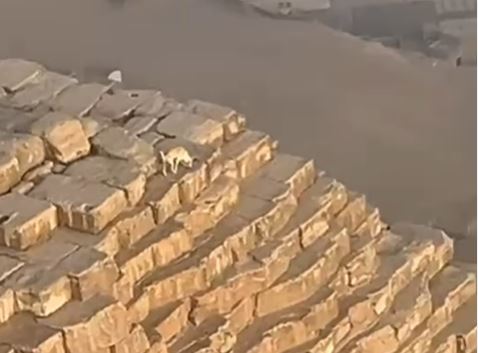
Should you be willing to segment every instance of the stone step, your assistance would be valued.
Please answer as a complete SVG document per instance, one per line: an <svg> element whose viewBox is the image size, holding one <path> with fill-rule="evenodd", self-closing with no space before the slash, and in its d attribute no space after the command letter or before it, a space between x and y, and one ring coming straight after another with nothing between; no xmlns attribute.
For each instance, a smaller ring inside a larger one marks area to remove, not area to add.
<svg viewBox="0 0 478 353"><path fill-rule="evenodd" d="M338 301L340 297L339 293L334 291L326 286L318 286L311 286L316 291L309 298L295 305L290 306L291 303L285 304L286 308L280 310L280 304L276 311L267 315L259 317L257 308L251 311L255 318L251 324L239 332L234 330L228 332L232 335L237 336L235 349L234 352L253 351L255 350L267 352L282 352L292 346L300 344L314 336L319 331L325 327L328 322L335 318L338 313ZM355 254L360 254L364 245L360 242L354 241L350 250ZM297 250L293 252L294 246L290 246L288 255L298 254ZM290 234L286 239L293 239ZM298 238L295 242L298 249ZM334 276L341 276L337 272ZM255 303L256 307L258 303L256 299ZM286 297L287 292L283 292ZM347 263L343 262L342 266ZM310 248L314 248L313 244Z"/></svg>
<svg viewBox="0 0 478 353"><path fill-rule="evenodd" d="M426 276L422 275L418 275L394 298L390 308L384 315L379 318L378 322L369 329L362 332L341 350L342 353L392 353L396 351L401 343L408 339L415 328L425 321L432 311L432 301L431 294L429 290Z"/></svg>
<svg viewBox="0 0 478 353"><path fill-rule="evenodd" d="M321 338L309 352L333 351L337 351L344 347L361 333L373 326L381 316L389 310L395 296L410 284L413 279L420 273L427 273L429 266L435 267L435 262L441 262L445 260L436 258L443 255L443 247L450 244L447 238L440 232L427 233L427 237L418 238L414 240L409 237L386 232L375 246L380 258L380 265L371 282L354 290L352 294L342 298L340 302L340 317L321 333Z"/></svg>
<svg viewBox="0 0 478 353"><path fill-rule="evenodd" d="M239 192L238 186L232 179L225 177L219 177L188 208L188 212L183 212L175 215L173 219L153 230L130 247L119 252L115 257L122 275L117 286L118 296L122 302L126 303L133 298L133 290L138 282L149 273L162 267L168 264L194 249L195 245L194 239L198 234L213 228L233 207L237 201ZM142 229L138 225L133 230Z"/></svg>
<svg viewBox="0 0 478 353"><path fill-rule="evenodd" d="M476 293L464 303L457 311L453 313L452 322L441 331L432 339L429 351L431 353L470 353L477 349L476 334L476 318L474 314L477 310L476 297Z"/></svg>
<svg viewBox="0 0 478 353"><path fill-rule="evenodd" d="M431 279L429 286L432 297L432 313L428 319L416 328L409 339L402 343L399 350L400 353L409 353L426 352L429 348L433 337L453 320L453 314L468 300L476 293L476 276L470 271L469 266L458 263L454 263L446 267Z"/></svg>

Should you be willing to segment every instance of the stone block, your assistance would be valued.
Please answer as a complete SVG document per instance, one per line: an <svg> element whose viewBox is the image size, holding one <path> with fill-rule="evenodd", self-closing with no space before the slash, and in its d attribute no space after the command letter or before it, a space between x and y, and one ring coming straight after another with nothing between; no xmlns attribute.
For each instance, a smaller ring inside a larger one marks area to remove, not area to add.
<svg viewBox="0 0 478 353"><path fill-rule="evenodd" d="M154 330L167 342L171 340L176 336L181 333L184 329L190 325L190 323L188 319L191 308L191 302L189 299L185 299L184 301L170 305L163 309L161 309L156 313L153 312L154 318Z"/></svg>
<svg viewBox="0 0 478 353"><path fill-rule="evenodd" d="M73 116L80 117L87 115L104 94L111 89L111 85L106 86L96 83L89 83L87 84L76 84L68 87L53 100L49 104L54 110L70 114Z"/></svg>
<svg viewBox="0 0 478 353"><path fill-rule="evenodd" d="M33 84L28 85L21 90L17 92L11 97L10 102L14 107L24 110L30 110L42 104L54 99L59 94L68 87L78 83L78 82L75 78L48 71L43 73Z"/></svg>
<svg viewBox="0 0 478 353"><path fill-rule="evenodd" d="M31 83L37 81L44 72L44 68L40 65L34 62L13 58L11 59L5 59L0 61L0 86L8 92L13 92L17 91Z"/></svg>
<svg viewBox="0 0 478 353"><path fill-rule="evenodd" d="M110 187L103 184L91 182L78 178L53 174L44 179L36 188L31 191L29 195L34 198L46 200L54 204L59 209L59 219L61 224L81 231L90 232L96 234L105 228L107 224L122 212L126 208L127 204L125 193L121 190Z"/></svg>
<svg viewBox="0 0 478 353"><path fill-rule="evenodd" d="M141 117L147 117L149 116L157 118L161 118L165 116L171 112L174 108L174 104L171 104L170 99L166 98L161 92L157 91L153 93L154 94L142 102L135 108L134 115Z"/></svg>
<svg viewBox="0 0 478 353"><path fill-rule="evenodd" d="M279 153L271 162L267 164L258 172L260 176L280 182L285 183L292 189L294 196L298 198L303 192L313 184L317 176L313 160L307 160L300 157Z"/></svg>
<svg viewBox="0 0 478 353"><path fill-rule="evenodd" d="M233 167L229 167L233 172L237 170L237 177L242 179L253 174L262 166L273 157L272 141L270 136L256 131L247 130L223 146L222 155L225 160L233 164Z"/></svg>
<svg viewBox="0 0 478 353"><path fill-rule="evenodd" d="M198 236L215 226L232 208L236 204L239 197L239 187L233 179L225 177L219 177L195 200L189 209L186 209L175 216L174 219L181 224L194 236Z"/></svg>
<svg viewBox="0 0 478 353"><path fill-rule="evenodd" d="M73 299L85 301L96 294L103 294L107 295L112 293L112 287L119 275L119 271L115 263L112 258L93 249L84 248L80 248L62 261L61 266L68 274L71 282Z"/></svg>
<svg viewBox="0 0 478 353"><path fill-rule="evenodd" d="M396 336L395 330L390 326L385 326L378 331L373 332L368 336L363 338L360 343L360 349L356 352L367 353L384 353L395 352L399 347L399 342Z"/></svg>
<svg viewBox="0 0 478 353"><path fill-rule="evenodd" d="M135 163L143 173L149 176L156 172L157 157L152 146L151 146L141 139L129 133L125 129L118 127L108 127L102 131L91 140L93 144L100 154L111 157L125 160L129 160Z"/></svg>
<svg viewBox="0 0 478 353"><path fill-rule="evenodd" d="M177 183L168 179L161 175L153 175L148 181L143 200L144 203L152 208L156 224L161 225L169 218L181 207L179 196L179 188Z"/></svg>
<svg viewBox="0 0 478 353"><path fill-rule="evenodd" d="M20 181L21 177L29 170L42 163L45 158L45 149L42 140L38 137L22 134L9 134L0 132L0 193L4 193Z"/></svg>
<svg viewBox="0 0 478 353"><path fill-rule="evenodd" d="M52 239L58 239L64 242L94 249L98 251L106 254L109 256L114 256L120 249L118 237L118 229L113 227L108 228L96 235L90 234L63 227L58 227L52 234Z"/></svg>
<svg viewBox="0 0 478 353"><path fill-rule="evenodd" d="M6 255L0 255L0 283L4 282L5 280L13 274L24 266L24 262L12 256Z"/></svg>
<svg viewBox="0 0 478 353"><path fill-rule="evenodd" d="M245 125L246 123L245 118L232 109L227 107L212 103L198 100L190 100L187 104L187 110L188 110L195 114L200 115L219 122L223 125L224 133L224 140L229 141L245 129Z"/></svg>
<svg viewBox="0 0 478 353"><path fill-rule="evenodd" d="M154 220L152 209L147 206L145 207L136 207L123 212L113 223L111 227L116 228L119 243L121 248L129 248L145 236L156 227Z"/></svg>
<svg viewBox="0 0 478 353"><path fill-rule="evenodd" d="M0 344L5 344L11 346L17 352L53 353L66 353L63 344L62 333L58 330L53 329L37 322L32 315L25 313L18 313L6 323L0 325Z"/></svg>
<svg viewBox="0 0 478 353"><path fill-rule="evenodd" d="M99 116L86 116L79 119L85 134L88 139L92 138L102 131L113 124L110 122L112 121L107 118Z"/></svg>
<svg viewBox="0 0 478 353"><path fill-rule="evenodd" d="M18 250L23 250L29 247L45 240L50 236L50 232L54 230L58 224L58 220L57 209L48 202L36 199L19 194L11 193L0 197L0 236L2 244Z"/></svg>
<svg viewBox="0 0 478 353"><path fill-rule="evenodd" d="M25 181L29 181L37 183L40 181L49 174L51 174L53 169L54 164L51 160L47 160L40 165L34 168L29 171L23 176L23 180Z"/></svg>
<svg viewBox="0 0 478 353"><path fill-rule="evenodd" d="M134 325L128 336L124 339L113 346L112 349L114 353L145 353L150 347L149 341L143 328L141 325Z"/></svg>
<svg viewBox="0 0 478 353"><path fill-rule="evenodd" d="M16 310L15 303L14 291L10 288L5 288L7 287L0 286L0 324L7 322L15 313Z"/></svg>
<svg viewBox="0 0 478 353"><path fill-rule="evenodd" d="M92 110L92 115L98 115L106 117L116 121L120 121L132 115L133 111L143 102L153 97L154 91L142 90L119 90L115 89L102 95L100 99Z"/></svg>
<svg viewBox="0 0 478 353"><path fill-rule="evenodd" d="M74 118L67 114L58 112L50 112L31 125L31 133L44 139L47 147L47 153L49 157L63 163L69 163L82 157L88 154L90 150L90 144L81 124L79 120Z"/></svg>
<svg viewBox="0 0 478 353"><path fill-rule="evenodd" d="M171 137L179 137L191 141L195 143L216 146L220 146L223 142L224 133L222 124L214 120L185 111L174 111L158 123L157 130L160 134Z"/></svg>
<svg viewBox="0 0 478 353"><path fill-rule="evenodd" d="M66 349L72 353L94 352L98 350L112 346L126 338L129 332L129 326L126 310L123 305L113 302L110 298L102 296L95 296L86 301L80 302L73 301L69 303L48 318L40 319L39 323L57 330L61 330L63 335Z"/></svg>
<svg viewBox="0 0 478 353"><path fill-rule="evenodd" d="M149 116L147 117L134 117L129 120L123 127L130 133L137 136L140 135L143 140L148 140L148 138L145 139L144 134L150 133L154 133L153 131L149 131L158 121L158 119L154 117ZM162 137L158 134L159 139ZM150 143L148 144L154 145L154 143Z"/></svg>
<svg viewBox="0 0 478 353"><path fill-rule="evenodd" d="M225 328L230 332L235 335L237 335L248 326L252 323L254 318L255 304L255 296L250 296L245 298L235 306L229 314L226 314L227 324L226 322Z"/></svg>
<svg viewBox="0 0 478 353"><path fill-rule="evenodd" d="M138 169L134 163L126 161L98 156L92 156L76 162L69 166L64 172L65 175L81 178L90 182L103 183L109 186L123 190L126 194L130 206L136 205L140 200L145 192L146 176Z"/></svg>

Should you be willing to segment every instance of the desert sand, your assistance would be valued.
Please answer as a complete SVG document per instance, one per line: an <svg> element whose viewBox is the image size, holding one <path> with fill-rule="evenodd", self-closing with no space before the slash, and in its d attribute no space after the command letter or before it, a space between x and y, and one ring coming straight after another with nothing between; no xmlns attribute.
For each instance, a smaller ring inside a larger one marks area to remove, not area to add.
<svg viewBox="0 0 478 353"><path fill-rule="evenodd" d="M81 79L103 79L112 69L121 68L125 85L132 87L161 87L165 93L180 99L199 98L229 105L246 114L252 127L268 132L280 140L283 151L314 158L318 166L353 189L367 194L371 203L380 207L386 220L420 222L443 228L450 234L461 237L476 232L476 68L451 69L410 63L397 56L346 35L335 32L318 24L268 19L245 10L232 0L133 0L129 1L67 0L3 0L0 5L0 57L22 57L40 62L54 70L76 73ZM457 243L458 253L463 259L475 260L476 233L468 235L471 239Z"/></svg>

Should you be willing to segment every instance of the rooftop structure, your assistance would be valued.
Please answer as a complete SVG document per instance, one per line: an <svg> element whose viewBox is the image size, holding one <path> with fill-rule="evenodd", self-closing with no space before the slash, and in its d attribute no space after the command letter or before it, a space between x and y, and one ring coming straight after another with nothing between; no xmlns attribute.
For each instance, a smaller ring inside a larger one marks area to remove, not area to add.
<svg viewBox="0 0 478 353"><path fill-rule="evenodd" d="M43 353L317 353L321 352L386 353L471 353L476 351L476 276L469 266L453 261L453 241L440 230L409 224L385 225L377 208L369 205L364 195L353 192L315 166L313 161L278 151L277 142L267 134L249 129L243 116L232 109L194 99L182 104L158 91L123 89L112 84L80 83L70 77L57 74L34 62L12 59L0 61L0 129L0 353L38 352ZM185 162L192 157L192 166L180 166L178 173L162 173L165 161L173 163L175 158Z"/></svg>

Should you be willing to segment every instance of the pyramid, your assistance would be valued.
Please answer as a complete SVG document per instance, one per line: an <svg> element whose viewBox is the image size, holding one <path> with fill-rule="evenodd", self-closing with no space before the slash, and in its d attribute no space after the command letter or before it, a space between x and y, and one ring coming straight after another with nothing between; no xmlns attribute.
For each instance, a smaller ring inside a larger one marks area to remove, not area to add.
<svg viewBox="0 0 478 353"><path fill-rule="evenodd" d="M354 192L320 169L310 160L281 152L272 136L247 128L246 117L230 108L199 100L181 103L156 90L127 90L114 84L82 83L73 78L49 71L39 63L9 58L0 62L0 353L469 353L476 352L476 277L474 267L453 260L453 241L441 230L407 223L387 224L381 219L379 210L368 203L364 195ZM180 161L177 173L170 167Z"/></svg>

